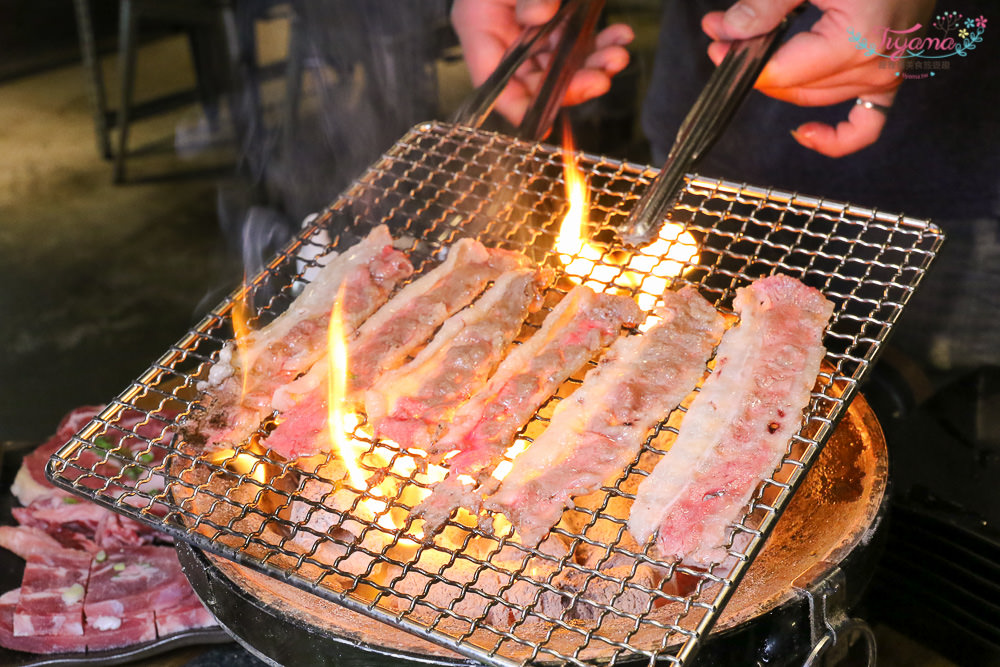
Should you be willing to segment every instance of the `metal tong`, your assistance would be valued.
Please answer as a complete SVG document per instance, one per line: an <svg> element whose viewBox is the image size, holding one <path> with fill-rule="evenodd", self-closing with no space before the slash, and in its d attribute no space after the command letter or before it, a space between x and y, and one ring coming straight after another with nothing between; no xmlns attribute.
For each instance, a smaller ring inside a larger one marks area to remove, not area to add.
<svg viewBox="0 0 1000 667"><path fill-rule="evenodd" d="M781 24L769 33L733 43L723 60L715 70L679 129L665 164L629 216L619 235L626 245L636 247L647 245L658 235L683 187L685 175L690 169L716 141L751 88L797 11L783 19Z"/></svg>
<svg viewBox="0 0 1000 667"><path fill-rule="evenodd" d="M555 48L538 94L519 125L517 133L520 138L541 140L554 123L570 80L585 58L587 45L595 32L599 16L605 5L605 0L568 0L562 4L556 14L544 25L527 28L509 48L494 71L461 106L452 118L454 123L479 128L489 115L499 95L522 64L535 53L536 45L551 34L556 28L565 23L565 27Z"/></svg>

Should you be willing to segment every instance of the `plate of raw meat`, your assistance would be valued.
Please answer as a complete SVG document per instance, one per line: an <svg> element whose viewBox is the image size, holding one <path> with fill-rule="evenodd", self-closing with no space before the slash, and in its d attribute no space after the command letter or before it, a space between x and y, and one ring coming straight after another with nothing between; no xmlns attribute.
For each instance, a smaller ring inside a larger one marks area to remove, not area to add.
<svg viewBox="0 0 1000 667"><path fill-rule="evenodd" d="M50 455L100 410L94 405L71 410L45 444L4 443L0 449L0 548L0 663L14 667L45 665L103 665L128 663L185 646L231 641L195 595L181 569L169 537L89 501L57 489L44 478L44 467ZM107 446L122 455L113 459L126 468L128 452L140 446L126 438L110 438Z"/></svg>

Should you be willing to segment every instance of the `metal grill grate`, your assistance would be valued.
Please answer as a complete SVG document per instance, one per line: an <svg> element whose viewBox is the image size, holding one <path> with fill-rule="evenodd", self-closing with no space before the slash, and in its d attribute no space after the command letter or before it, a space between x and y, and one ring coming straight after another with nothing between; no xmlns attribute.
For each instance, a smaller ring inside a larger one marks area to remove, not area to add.
<svg viewBox="0 0 1000 667"><path fill-rule="evenodd" d="M449 124L426 124L413 129L261 273L198 324L52 458L48 471L57 484L191 543L491 664L686 661L694 652L846 406L944 239L939 230L927 222L832 202L692 176L671 217L698 241L700 258L686 265L677 284L692 284L727 313L736 288L760 276L783 271L819 289L838 306L824 343L829 351L807 419L779 469L763 483L735 534L728 557L708 572L651 558L625 531L626 508L636 484L676 432L673 420L659 426L621 479L577 504L554 531L567 550L527 549L497 532L454 520L433 544L410 541L407 514L429 483L412 455L367 436L363 421L352 434L366 451L359 464L372 475L366 489L354 489L335 457L292 464L271 453L255 437L235 451L209 455L174 434L177 417L199 406L196 384L232 333L231 314L239 302L251 303L251 325L260 326L286 308L307 279L316 257L354 245L375 224L385 222L420 272L434 265L440 249L462 236L475 236L488 245L518 250L555 269L563 265L553 247L567 206L560 150ZM582 154L578 165L587 175L591 201L589 231L600 256L590 277L611 289L656 297L662 290L652 270L626 270L627 256L613 233L656 173L647 168ZM526 439L538 432L558 401L580 379L571 379L522 432ZM124 435L139 446L126 462L106 441ZM563 273L551 289L550 305L574 283ZM528 322L537 327L545 309Z"/></svg>

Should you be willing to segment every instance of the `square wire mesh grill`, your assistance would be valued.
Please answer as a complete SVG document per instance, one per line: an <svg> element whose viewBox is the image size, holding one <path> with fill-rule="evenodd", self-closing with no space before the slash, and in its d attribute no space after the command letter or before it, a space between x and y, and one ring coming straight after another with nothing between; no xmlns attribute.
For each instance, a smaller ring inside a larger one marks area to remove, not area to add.
<svg viewBox="0 0 1000 667"><path fill-rule="evenodd" d="M199 408L197 384L233 333L232 316L239 303L250 304L250 324L259 327L285 310L323 257L357 243L376 224L385 223L420 274L437 263L441 250L458 238L472 235L490 246L517 250L560 272L542 308L525 326L528 333L577 280L565 274L555 242L568 205L560 149L443 123L416 126L244 288L231 295L171 348L51 459L48 472L57 484L186 541L493 665L684 662L693 654L843 412L944 239L929 222L823 200L691 176L671 218L698 242L699 257L684 264L672 287L691 284L727 314L736 288L776 271L789 274L822 291L838 308L824 340L828 353L805 420L780 467L764 481L734 533L728 557L707 571L657 560L630 539L624 526L635 485L670 443L684 410L678 410L651 433L639 457L612 483L577 503L540 549L524 548L495 522L493 530L456 517L434 543L415 542L408 512L433 481L412 454L369 436L363 419L350 435L363 451L358 465L370 476L365 489L354 488L336 455L295 462L282 460L257 436L233 450L206 453L176 434L177 420ZM598 254L583 280L648 301L662 293L661 247L638 270L614 234L655 174L650 168L578 154L590 194L589 234ZM526 440L541 431L556 404L581 381L574 376L548 401L521 433Z"/></svg>

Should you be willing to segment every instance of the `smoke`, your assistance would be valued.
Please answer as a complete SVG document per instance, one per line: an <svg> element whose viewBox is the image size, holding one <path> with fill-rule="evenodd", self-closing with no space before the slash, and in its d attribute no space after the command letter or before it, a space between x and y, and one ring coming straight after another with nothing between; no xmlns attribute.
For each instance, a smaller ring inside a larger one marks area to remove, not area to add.
<svg viewBox="0 0 1000 667"><path fill-rule="evenodd" d="M436 61L450 38L446 0L304 0L293 3L288 33L287 59L268 81L247 62L243 66L246 81L235 103L234 122L240 142L238 180L225 185L220 196L220 218L230 242L241 247L245 257L254 256L283 236L287 239L305 217L324 208L414 124L440 117ZM241 31L249 35L244 16Z"/></svg>

